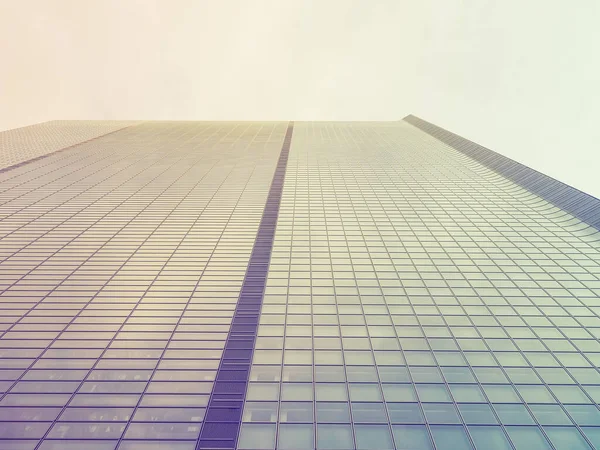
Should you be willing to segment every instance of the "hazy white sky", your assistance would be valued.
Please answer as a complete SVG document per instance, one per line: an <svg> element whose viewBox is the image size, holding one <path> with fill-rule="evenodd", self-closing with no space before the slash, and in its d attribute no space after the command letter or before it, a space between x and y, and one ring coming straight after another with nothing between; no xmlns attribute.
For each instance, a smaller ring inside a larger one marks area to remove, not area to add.
<svg viewBox="0 0 600 450"><path fill-rule="evenodd" d="M600 196L600 82L600 2L596 0L493 0L268 0L0 0L0 130L55 119L284 120L399 120L410 112L594 195Z"/></svg>

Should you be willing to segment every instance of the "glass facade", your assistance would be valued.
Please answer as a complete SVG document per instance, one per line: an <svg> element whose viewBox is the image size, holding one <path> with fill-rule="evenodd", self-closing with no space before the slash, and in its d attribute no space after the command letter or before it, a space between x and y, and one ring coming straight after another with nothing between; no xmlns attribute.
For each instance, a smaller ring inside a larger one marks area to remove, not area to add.
<svg viewBox="0 0 600 450"><path fill-rule="evenodd" d="M598 230L407 122L366 123L304 122L289 123L144 122L0 173L0 450L192 450L206 448L272 449L525 450L600 450L600 234ZM242 305L245 288L257 295L252 312ZM267 251L265 264L255 259L258 251ZM262 235L270 219L275 233Z"/></svg>
<svg viewBox="0 0 600 450"><path fill-rule="evenodd" d="M66 149L83 142L98 138L136 124L136 122L120 121L70 121L63 120L47 122L31 126L0 132L0 170L2 170L41 158L58 151Z"/></svg>

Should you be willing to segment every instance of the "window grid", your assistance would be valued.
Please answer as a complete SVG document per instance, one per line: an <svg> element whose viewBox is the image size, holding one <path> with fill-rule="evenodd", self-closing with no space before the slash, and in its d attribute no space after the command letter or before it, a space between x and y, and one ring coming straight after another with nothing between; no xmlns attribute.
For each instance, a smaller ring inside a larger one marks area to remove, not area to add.
<svg viewBox="0 0 600 450"><path fill-rule="evenodd" d="M594 228L407 123L295 123L244 406L238 448L514 449L547 448L555 450L600 448L600 305L599 233ZM146 122L77 145L0 173L0 447L15 450L81 449L133 450L167 447L177 450L206 448L199 436L228 336L286 132L287 123ZM39 148L63 148L41 131Z"/></svg>
<svg viewBox="0 0 600 450"><path fill-rule="evenodd" d="M597 245L591 232L576 233L557 225L542 214L548 207L522 206L533 196L482 167L469 168L454 150L421 142L422 134L409 128L326 124L298 124L298 133L293 142L264 303L239 448L287 448L287 436L293 436L296 448L335 448L319 441L319 426L344 422L350 432L348 443L356 448L370 448L360 436L369 426L381 440L372 448L394 448L394 432L406 439L421 439L419 448L444 448L445 438L451 437L456 448L488 448L490 437L498 448L520 448L536 439L549 448L565 448L561 440L568 439L572 448L591 448L582 424L568 413L569 405L583 417L597 409L582 379L569 375L593 360L596 337L576 331L599 325L593 302L598 293ZM318 376L322 368L341 368L341 378L330 385L344 386L348 413L342 421L319 421ZM297 422L281 415L286 388L298 388L308 402L310 395L284 376L287 369L302 373L302 366L311 370L312 412ZM361 334L366 368L377 367L377 372L363 371L363 383L350 382L350 373L358 374L354 352L349 321L361 319L355 332ZM359 405L391 404L374 423L356 420L354 412ZM320 345L332 345L339 349L338 367L317 362ZM523 405L531 425L506 422L506 410ZM385 401L386 387L409 387L410 399ZM373 385L372 398L352 401L351 387ZM260 408L260 397L269 395L267 390L254 390L259 386L278 386L271 401L263 400L273 413L265 415ZM403 362L387 366L377 361L378 353L402 355ZM333 344L323 341L329 330L320 322L332 319L338 331ZM294 341L311 349L303 355L296 351L300 366L290 365ZM400 382L384 382L383 374L391 368L406 377ZM553 423L547 418L562 411L567 422ZM397 338L397 350L376 350L376 345L389 345ZM406 404L413 416L392 418ZM497 395L508 388L512 390L512 404ZM545 360L553 351L566 362ZM398 198L415 214L397 207ZM488 417L482 424L475 421L487 410ZM582 389L578 398L570 388ZM455 204L452 215L444 211ZM402 149L398 135L407 142ZM257 420L251 420L255 407ZM561 393L561 402L553 389Z"/></svg>
<svg viewBox="0 0 600 450"><path fill-rule="evenodd" d="M160 445L183 449L194 448L260 218L258 210L264 205L286 124L150 123L142 124L55 155L0 174L0 190L5 201L2 211L0 251L2 273L0 301L3 332L0 342L0 385L5 393L0 402L0 447L40 449L97 448L137 449Z"/></svg>

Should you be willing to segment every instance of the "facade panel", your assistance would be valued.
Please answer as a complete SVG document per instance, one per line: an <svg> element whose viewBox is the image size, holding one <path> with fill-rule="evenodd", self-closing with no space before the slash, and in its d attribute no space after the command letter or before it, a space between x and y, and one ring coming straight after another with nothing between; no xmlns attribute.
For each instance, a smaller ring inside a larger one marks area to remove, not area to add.
<svg viewBox="0 0 600 450"><path fill-rule="evenodd" d="M600 242L598 230L498 172L408 123L294 123L271 123L145 122L130 126L92 140L54 146L69 149L0 173L0 450L274 449L499 449L600 449Z"/></svg>
<svg viewBox="0 0 600 450"><path fill-rule="evenodd" d="M597 441L600 347L599 292L600 259L594 230L577 221L568 228L555 222L552 212L565 214L542 199L407 124L299 123L295 129L247 396L239 448L473 449L590 448Z"/></svg>
<svg viewBox="0 0 600 450"><path fill-rule="evenodd" d="M113 133L136 123L129 121L69 121L64 120L47 122L40 124L0 132L0 171L37 159L42 158L57 151L63 150L90 140Z"/></svg>
<svg viewBox="0 0 600 450"><path fill-rule="evenodd" d="M286 124L153 123L141 124L0 174L1 223L0 304L3 334L0 338L0 445L1 449L147 449L151 448L194 449L264 206L286 129Z"/></svg>

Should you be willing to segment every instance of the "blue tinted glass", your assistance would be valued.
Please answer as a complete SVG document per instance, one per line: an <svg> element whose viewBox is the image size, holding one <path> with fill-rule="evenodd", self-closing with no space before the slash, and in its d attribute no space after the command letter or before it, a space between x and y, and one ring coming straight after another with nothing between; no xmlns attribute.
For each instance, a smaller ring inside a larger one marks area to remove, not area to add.
<svg viewBox="0 0 600 450"><path fill-rule="evenodd" d="M529 412L527 410L523 404L495 404L493 406L501 422L506 425L529 425L535 423Z"/></svg>
<svg viewBox="0 0 600 450"><path fill-rule="evenodd" d="M277 408L278 404L274 402L246 402L244 409L242 420L246 422L275 422L277 419Z"/></svg>
<svg viewBox="0 0 600 450"><path fill-rule="evenodd" d="M392 428L394 440L397 450L413 450L417 449L422 450L433 450L433 446L428 432L425 426L405 425L394 425Z"/></svg>
<svg viewBox="0 0 600 450"><path fill-rule="evenodd" d="M549 391L545 386L541 385L519 385L518 390L525 402L530 403L556 403L556 401Z"/></svg>
<svg viewBox="0 0 600 450"><path fill-rule="evenodd" d="M356 448L360 450L390 450L394 448L389 426L387 425L355 425L356 444Z"/></svg>
<svg viewBox="0 0 600 450"><path fill-rule="evenodd" d="M529 450L533 449L540 450L551 450L551 447L546 439L538 428L531 426L507 426L506 429L516 449L517 450Z"/></svg>
<svg viewBox="0 0 600 450"><path fill-rule="evenodd" d="M499 426L469 426L468 428L474 443L477 450L511 450L511 446L505 434Z"/></svg>
<svg viewBox="0 0 600 450"><path fill-rule="evenodd" d="M511 385L484 385L483 388L490 402L495 403L521 403L521 400Z"/></svg>
<svg viewBox="0 0 600 450"><path fill-rule="evenodd" d="M498 368L476 367L472 369L476 375L478 379L481 383L508 383L508 380L502 370Z"/></svg>
<svg viewBox="0 0 600 450"><path fill-rule="evenodd" d="M280 406L279 417L280 422L313 422L313 403L307 402L282 402Z"/></svg>
<svg viewBox="0 0 600 450"><path fill-rule="evenodd" d="M238 443L238 449L266 449L275 449L275 432L276 430L275 425L259 424L252 424L244 423L241 427Z"/></svg>
<svg viewBox="0 0 600 450"><path fill-rule="evenodd" d="M450 384L450 390L456 402L470 402L474 403L481 402L486 402L486 399L478 385L464 384Z"/></svg>
<svg viewBox="0 0 600 450"><path fill-rule="evenodd" d="M317 401L328 401L332 402L339 401L348 401L348 393L346 385L342 383L315 383L315 396Z"/></svg>
<svg viewBox="0 0 600 450"><path fill-rule="evenodd" d="M346 381L345 371L343 367L328 366L318 366L314 368L315 374L315 382L342 382Z"/></svg>
<svg viewBox="0 0 600 450"><path fill-rule="evenodd" d="M469 450L473 448L468 438L463 426L438 426L434 425L430 427L437 450Z"/></svg>
<svg viewBox="0 0 600 450"><path fill-rule="evenodd" d="M296 450L305 449L314 449L313 424L304 425L306 424L281 424L279 427L277 449L292 449Z"/></svg>
<svg viewBox="0 0 600 450"><path fill-rule="evenodd" d="M488 404L459 404L458 408L463 419L465 423L470 424L495 424L498 422L491 408Z"/></svg>
<svg viewBox="0 0 600 450"><path fill-rule="evenodd" d="M600 448L600 427L583 427L582 430L589 441L593 444L596 449Z"/></svg>
<svg viewBox="0 0 600 450"><path fill-rule="evenodd" d="M540 405L530 405L529 407L533 414L540 424L545 425L572 425L571 421L563 410L559 405L550 405L542 404Z"/></svg>
<svg viewBox="0 0 600 450"><path fill-rule="evenodd" d="M317 425L317 447L319 450L323 449L332 450L342 450L354 448L354 446L351 426L347 425Z"/></svg>
<svg viewBox="0 0 600 450"><path fill-rule="evenodd" d="M565 408L569 414L573 419L575 423L581 426L600 426L600 412L595 405L565 405Z"/></svg>
<svg viewBox="0 0 600 450"><path fill-rule="evenodd" d="M544 429L550 440L556 449L557 450L591 450L591 448L576 427L548 427L547 425Z"/></svg>
<svg viewBox="0 0 600 450"><path fill-rule="evenodd" d="M420 406L416 403L388 403L387 405L389 417L392 423L402 423L406 424L417 423L424 423L424 418Z"/></svg>
<svg viewBox="0 0 600 450"><path fill-rule="evenodd" d="M408 373L408 368L404 367L379 366L378 369L381 382L410 382L410 377Z"/></svg>
<svg viewBox="0 0 600 450"><path fill-rule="evenodd" d="M382 400L379 385L374 383L372 384L355 384L349 384L350 401L364 401L369 402L380 401Z"/></svg>
<svg viewBox="0 0 600 450"><path fill-rule="evenodd" d="M437 424L457 424L461 422L455 407L452 403L443 404L441 403L426 403L422 405L427 422Z"/></svg>
<svg viewBox="0 0 600 450"><path fill-rule="evenodd" d="M444 384L417 384L416 386L419 397L422 402L435 402L452 401L452 400Z"/></svg>
<svg viewBox="0 0 600 450"><path fill-rule="evenodd" d="M317 402L316 407L317 422L345 423L350 422L350 411L348 403L339 403Z"/></svg>
<svg viewBox="0 0 600 450"><path fill-rule="evenodd" d="M351 406L353 421L356 423L387 423L388 419L385 408L384 403L352 403Z"/></svg>
<svg viewBox="0 0 600 450"><path fill-rule="evenodd" d="M574 403L587 404L591 403L590 399L585 394L579 386L569 385L551 385L550 389L560 402L567 403ZM596 388L591 386L586 386L586 389L591 389ZM600 400L600 399L595 399L596 401Z"/></svg>
<svg viewBox="0 0 600 450"><path fill-rule="evenodd" d="M442 371L445 378L447 382L452 383L472 383L476 381L473 375L468 367L442 367Z"/></svg>
<svg viewBox="0 0 600 450"><path fill-rule="evenodd" d="M412 367L410 371L414 382L419 383L443 383L443 379L440 370L436 367Z"/></svg>
<svg viewBox="0 0 600 450"><path fill-rule="evenodd" d="M407 384L399 384L397 385L385 384L382 386L383 390L383 395L386 402L413 402L417 401L416 393L413 385Z"/></svg>

